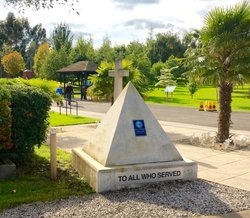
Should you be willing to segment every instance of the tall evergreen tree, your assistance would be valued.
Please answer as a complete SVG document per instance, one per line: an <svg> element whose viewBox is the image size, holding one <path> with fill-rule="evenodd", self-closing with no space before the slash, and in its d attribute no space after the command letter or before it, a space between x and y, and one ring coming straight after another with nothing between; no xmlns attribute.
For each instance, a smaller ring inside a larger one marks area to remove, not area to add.
<svg viewBox="0 0 250 218"><path fill-rule="evenodd" d="M58 25L54 28L52 35L52 48L56 50L56 51L60 51L61 47L62 48L66 49L66 52L70 52L72 46L73 36L72 31L71 33L70 27L66 24L62 23Z"/></svg>
<svg viewBox="0 0 250 218"><path fill-rule="evenodd" d="M84 60L95 62L95 52L93 44L93 42L92 38L90 38L87 40L82 37L79 37L77 41L76 47L72 48L70 55L72 59L73 63L80 61L86 61Z"/></svg>
<svg viewBox="0 0 250 218"><path fill-rule="evenodd" d="M106 36L103 40L101 47L97 50L97 63L101 63L103 61L109 62L113 62L115 59L115 53L113 48L112 47L110 39Z"/></svg>

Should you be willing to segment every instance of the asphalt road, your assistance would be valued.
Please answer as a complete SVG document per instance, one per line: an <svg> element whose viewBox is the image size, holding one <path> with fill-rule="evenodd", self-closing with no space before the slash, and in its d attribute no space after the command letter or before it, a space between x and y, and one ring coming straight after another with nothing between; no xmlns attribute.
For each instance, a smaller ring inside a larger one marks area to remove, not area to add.
<svg viewBox="0 0 250 218"><path fill-rule="evenodd" d="M202 126L217 127L217 122L218 112L210 112L198 111L198 109L183 107L170 106L166 105L152 104L148 104L150 109L157 119L163 121L183 123L190 124L198 125ZM231 117L232 123L232 129L237 130L241 130L250 131L250 113L246 112L232 112ZM90 101L78 101L79 105L79 110L95 112L100 113L106 113L111 106L110 103L98 103Z"/></svg>

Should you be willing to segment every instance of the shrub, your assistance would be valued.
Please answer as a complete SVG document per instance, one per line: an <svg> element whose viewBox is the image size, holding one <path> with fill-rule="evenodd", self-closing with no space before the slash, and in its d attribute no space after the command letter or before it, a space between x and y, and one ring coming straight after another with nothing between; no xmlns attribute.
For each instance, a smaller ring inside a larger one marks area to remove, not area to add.
<svg viewBox="0 0 250 218"><path fill-rule="evenodd" d="M10 85L4 87L9 90L11 95L12 111L12 141L14 145L13 149L7 152L7 154L14 162L19 163L25 161L28 157L34 150L34 146L36 145L40 146L46 139L46 135L49 124L48 118L50 117L48 113L51 105L51 99L49 95L39 88L35 87L17 84L10 86Z"/></svg>
<svg viewBox="0 0 250 218"><path fill-rule="evenodd" d="M48 94L49 94L52 99L57 102L61 100L61 98L55 91L59 84L58 82L51 80L49 80L37 78L35 79L26 80L24 79L19 79L21 80L19 81L28 86L33 86L37 87L41 89Z"/></svg>
<svg viewBox="0 0 250 218"><path fill-rule="evenodd" d="M40 79L39 78L27 80L20 78L15 78L11 79L1 78L0 81L0 86L5 85L12 85L23 84L27 86L34 86L40 88L48 94L49 94L51 98L55 101L59 101L61 100L61 96L57 95L55 91L58 86L58 82L52 80Z"/></svg>
<svg viewBox="0 0 250 218"><path fill-rule="evenodd" d="M188 86L189 91L192 98L193 100L193 95L198 91L198 87L196 83L189 83Z"/></svg>
<svg viewBox="0 0 250 218"><path fill-rule="evenodd" d="M10 94L7 89L6 91L4 88L0 87L0 153L1 151L2 150L11 149L13 145L12 146L11 139L11 110L9 106L10 106ZM0 156L1 158L1 153Z"/></svg>

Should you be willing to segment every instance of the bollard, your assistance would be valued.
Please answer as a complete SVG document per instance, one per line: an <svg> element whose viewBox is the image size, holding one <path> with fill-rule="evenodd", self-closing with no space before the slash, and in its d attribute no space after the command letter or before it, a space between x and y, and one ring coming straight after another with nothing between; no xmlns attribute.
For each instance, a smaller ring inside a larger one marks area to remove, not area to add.
<svg viewBox="0 0 250 218"><path fill-rule="evenodd" d="M56 129L55 127L51 127L50 132L50 157L51 173L51 178L52 180L56 180L57 176L56 159Z"/></svg>

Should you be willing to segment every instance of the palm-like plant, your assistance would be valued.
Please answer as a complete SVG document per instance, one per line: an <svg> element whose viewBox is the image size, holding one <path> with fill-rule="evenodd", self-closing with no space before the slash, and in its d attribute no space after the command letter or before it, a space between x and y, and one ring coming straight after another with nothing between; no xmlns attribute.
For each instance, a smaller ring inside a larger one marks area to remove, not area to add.
<svg viewBox="0 0 250 218"><path fill-rule="evenodd" d="M209 70L203 76L207 77L216 75L218 83L220 100L219 99L220 108L218 120L218 125L217 142L223 142L229 137L231 121L231 109L232 93L234 85L236 84L239 78L250 78L250 8L250 4L247 0L243 2L234 6L226 8L216 8L209 13L205 18L205 24L201 31L200 39L201 39L203 49L203 53L209 66Z"/></svg>
<svg viewBox="0 0 250 218"><path fill-rule="evenodd" d="M109 75L109 71L115 68L115 64L114 62L110 62L102 61L97 71L98 74L90 75L90 79L93 84L89 89L88 87L88 93L93 99L97 99L105 101L107 101L111 100L114 92L114 78L110 77ZM124 86L130 81L132 82L142 96L145 96L146 94L150 89L148 83L149 85L149 83L146 77L137 69L133 68L132 61L124 59L123 58L122 65L122 69L125 70L129 70L129 77L124 77L123 80L123 86Z"/></svg>

